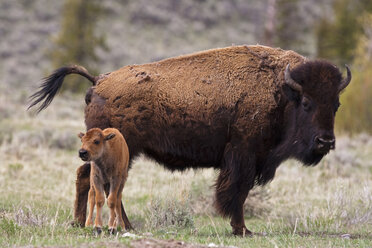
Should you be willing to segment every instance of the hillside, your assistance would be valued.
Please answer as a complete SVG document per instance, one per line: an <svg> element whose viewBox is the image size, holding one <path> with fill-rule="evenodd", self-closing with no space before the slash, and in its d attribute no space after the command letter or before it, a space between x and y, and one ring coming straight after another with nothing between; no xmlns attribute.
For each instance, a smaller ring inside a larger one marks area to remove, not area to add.
<svg viewBox="0 0 372 248"><path fill-rule="evenodd" d="M101 2L105 15L100 21L96 31L105 37L109 51L97 50L100 60L97 66L101 72L111 71L124 65L148 62L168 57L206 49L228 46L234 44L249 44L264 43L264 29L267 13L267 0L263 1L224 0L218 2L209 0L175 1L171 0L157 1L142 0L134 1L120 1L109 0ZM36 0L32 1L20 0L2 0L0 4L0 75L1 89L12 87L21 87L28 91L36 86L39 79L54 69L47 57L53 47L53 39L59 31L60 26L59 21L64 1ZM298 46L294 45L290 48L305 55L314 56L315 52L314 38L309 28L320 14L327 11L328 4L320 6L314 2L327 2L323 0L314 0L310 1L301 1L296 4L288 3L293 8L293 14L299 25L290 27L302 41ZM305 30L309 30L307 35L298 35Z"/></svg>

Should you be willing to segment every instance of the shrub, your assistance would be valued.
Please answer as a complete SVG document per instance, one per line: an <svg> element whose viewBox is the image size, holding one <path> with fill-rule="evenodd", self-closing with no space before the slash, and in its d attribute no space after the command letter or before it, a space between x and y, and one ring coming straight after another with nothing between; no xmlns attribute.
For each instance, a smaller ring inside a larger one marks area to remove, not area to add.
<svg viewBox="0 0 372 248"><path fill-rule="evenodd" d="M194 226L194 222L191 214L189 205L187 201L183 202L176 199L169 199L163 200L157 199L153 199L147 209L145 213L146 217L146 224L150 229L163 228L189 228Z"/></svg>

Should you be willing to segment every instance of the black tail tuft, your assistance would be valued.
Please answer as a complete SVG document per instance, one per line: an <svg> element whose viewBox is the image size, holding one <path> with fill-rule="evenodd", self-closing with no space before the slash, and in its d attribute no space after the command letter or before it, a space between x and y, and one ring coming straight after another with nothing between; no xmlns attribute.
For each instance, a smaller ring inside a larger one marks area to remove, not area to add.
<svg viewBox="0 0 372 248"><path fill-rule="evenodd" d="M95 85L95 78L88 73L86 69L80 66L76 66L72 66L62 67L56 70L49 76L43 79L42 83L39 88L39 90L29 97L31 102L28 108L29 109L36 105L44 100L44 102L38 107L37 112L38 114L42 110L49 106L55 96L60 89L66 75L73 73L79 74L87 78Z"/></svg>
<svg viewBox="0 0 372 248"><path fill-rule="evenodd" d="M54 97L61 87L64 79L65 75L67 75L68 67L63 67L56 70L50 75L49 76L44 78L41 85L40 84L39 90L29 97L32 102L28 108L29 109L31 108L40 102L44 99L46 100L42 103L42 104L37 110L38 113L42 110L46 108L50 104Z"/></svg>

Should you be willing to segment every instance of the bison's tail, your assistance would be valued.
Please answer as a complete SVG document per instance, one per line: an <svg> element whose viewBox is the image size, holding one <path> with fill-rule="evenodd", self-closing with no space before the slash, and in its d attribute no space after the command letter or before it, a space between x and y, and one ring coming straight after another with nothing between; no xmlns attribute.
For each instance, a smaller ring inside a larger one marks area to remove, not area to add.
<svg viewBox="0 0 372 248"><path fill-rule="evenodd" d="M81 66L74 65L70 66L62 67L56 70L49 76L43 79L42 83L39 88L39 90L29 97L31 102L28 109L43 101L43 102L36 111L39 112L49 106L49 105L61 87L64 79L68 74L79 74L83 76L89 80L95 85L98 78L90 75L86 69Z"/></svg>

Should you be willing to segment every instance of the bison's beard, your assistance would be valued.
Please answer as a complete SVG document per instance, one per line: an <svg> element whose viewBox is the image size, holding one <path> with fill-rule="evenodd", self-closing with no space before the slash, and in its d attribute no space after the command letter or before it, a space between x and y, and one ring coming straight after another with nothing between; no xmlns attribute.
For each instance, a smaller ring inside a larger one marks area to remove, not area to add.
<svg viewBox="0 0 372 248"><path fill-rule="evenodd" d="M306 154L299 160L305 164L303 165L309 166L313 166L317 165L326 154L323 154L314 152L310 152Z"/></svg>
<svg viewBox="0 0 372 248"><path fill-rule="evenodd" d="M298 144L297 149L295 149L291 150L296 152L293 154L293 158L294 157L301 162L306 166L314 166L318 164L321 160L328 152L324 153L325 152L322 153L316 150L315 145L312 141L310 145L309 143L302 142Z"/></svg>

